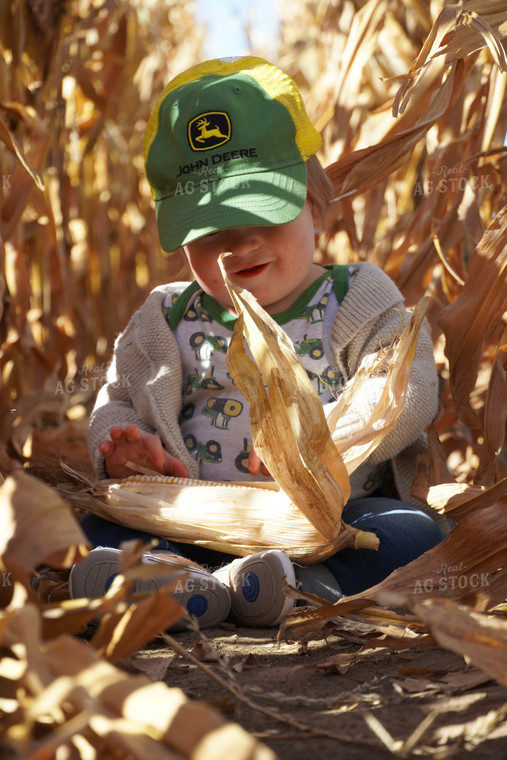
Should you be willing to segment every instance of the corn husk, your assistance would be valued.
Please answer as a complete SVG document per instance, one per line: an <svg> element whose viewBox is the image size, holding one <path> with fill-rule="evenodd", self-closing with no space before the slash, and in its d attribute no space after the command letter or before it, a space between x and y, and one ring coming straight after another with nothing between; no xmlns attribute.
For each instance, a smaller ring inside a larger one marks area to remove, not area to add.
<svg viewBox="0 0 507 760"><path fill-rule="evenodd" d="M238 388L250 404L250 425L254 446L274 478L295 504L328 540L335 538L339 530L342 510L350 494L350 485L344 464L334 445L321 403L287 335L247 291L238 288L229 282L223 268L224 277L238 317L227 358L229 370ZM247 341L253 360L247 355L243 335Z"/></svg>
<svg viewBox="0 0 507 760"><path fill-rule="evenodd" d="M303 513L292 504L289 497L275 484L222 484L206 481L159 476L136 475L119 481L102 481L94 485L91 492L72 496L74 503L110 520L153 534L184 543L192 543L241 556L271 548L282 548L293 560L303 563L316 562L336 552L339 547L357 542L377 544L376 538L362 532L345 530L333 541L327 541Z"/></svg>
<svg viewBox="0 0 507 760"><path fill-rule="evenodd" d="M370 377L383 372L386 376L380 398L369 420L355 433L345 438L334 437L335 444L342 457L349 475L369 457L396 423L405 406L406 392L420 332L429 300L424 297L415 307L413 317L401 334L399 340L394 342L388 352L368 356L355 375L352 383L340 397L328 416L327 420L330 430L334 431L340 418L349 412L359 400Z"/></svg>

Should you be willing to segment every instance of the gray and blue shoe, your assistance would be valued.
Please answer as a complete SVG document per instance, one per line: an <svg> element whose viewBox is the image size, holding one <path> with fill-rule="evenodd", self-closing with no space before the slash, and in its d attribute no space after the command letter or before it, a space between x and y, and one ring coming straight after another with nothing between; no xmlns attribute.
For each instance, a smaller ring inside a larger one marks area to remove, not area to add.
<svg viewBox="0 0 507 760"><path fill-rule="evenodd" d="M234 561L230 564L212 573L229 589L231 601L231 615L236 623L250 627L274 626L279 624L295 605L295 601L285 595L282 589L284 577L289 585L296 587L296 579L294 567L288 556L282 550L266 550Z"/></svg>
<svg viewBox="0 0 507 760"><path fill-rule="evenodd" d="M142 559L143 564L162 563L169 565L178 564L177 568L168 568L168 574L161 577L134 581L133 593L147 593L155 591L168 583L176 581L174 587L170 592L187 613L195 619L201 629L213 627L221 624L229 615L231 603L229 591L218 579L202 568L178 556L146 553ZM116 548L96 547L84 559L72 567L69 582L70 594L72 598L86 597L99 598L105 595L117 574L121 550ZM171 630L183 630L189 627L184 618L171 628ZM182 563L186 568L181 568Z"/></svg>

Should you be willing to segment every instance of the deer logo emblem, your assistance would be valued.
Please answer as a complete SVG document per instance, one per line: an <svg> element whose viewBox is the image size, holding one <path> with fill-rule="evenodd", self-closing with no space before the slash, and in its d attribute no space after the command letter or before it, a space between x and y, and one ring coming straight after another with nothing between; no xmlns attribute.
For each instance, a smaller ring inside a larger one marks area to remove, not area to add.
<svg viewBox="0 0 507 760"><path fill-rule="evenodd" d="M230 120L227 114L223 112L209 112L200 115L191 120L188 125L188 137L190 145L193 150L208 150L221 145L229 141L231 137L231 125Z"/></svg>

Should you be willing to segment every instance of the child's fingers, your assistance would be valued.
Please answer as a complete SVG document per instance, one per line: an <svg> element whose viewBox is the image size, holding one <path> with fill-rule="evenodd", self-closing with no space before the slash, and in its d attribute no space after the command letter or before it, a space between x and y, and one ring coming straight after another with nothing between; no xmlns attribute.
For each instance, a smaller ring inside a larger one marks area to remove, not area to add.
<svg viewBox="0 0 507 760"><path fill-rule="evenodd" d="M251 475L258 475L260 471L262 462L259 456L254 448L252 448L249 455L248 464L248 470Z"/></svg>
<svg viewBox="0 0 507 760"><path fill-rule="evenodd" d="M123 432L125 439L128 443L137 443L141 442L142 438L138 426L131 424L126 426L123 430Z"/></svg>
<svg viewBox="0 0 507 760"><path fill-rule="evenodd" d="M164 474L173 475L176 477L188 477L188 473L186 467L183 462L168 453L163 446L161 440L155 435L149 434L142 436L143 444L148 452L154 467Z"/></svg>
<svg viewBox="0 0 507 760"><path fill-rule="evenodd" d="M103 455L103 456L107 456L113 452L114 448L114 444L110 441L106 439L99 442L98 446L99 450Z"/></svg>
<svg viewBox="0 0 507 760"><path fill-rule="evenodd" d="M166 465L166 474L171 474L175 477L188 478L188 472L186 467L183 462L171 456L172 464ZM167 467L171 468L171 473L167 472Z"/></svg>
<svg viewBox="0 0 507 760"><path fill-rule="evenodd" d="M252 448L249 455L248 464L248 470L251 475L257 475L260 473L263 475L268 476L270 475L269 471L263 463L256 451L256 450Z"/></svg>
<svg viewBox="0 0 507 760"><path fill-rule="evenodd" d="M187 469L183 462L169 454L164 448L159 437L153 434L143 434L136 425L131 424L123 428L114 425L110 430L111 440L104 440L99 443L99 449L108 462L107 469L110 476L115 477L122 477L132 473L131 469L126 467L126 461L145 466L149 466L163 474L169 474L178 477L188 477Z"/></svg>
<svg viewBox="0 0 507 760"><path fill-rule="evenodd" d="M109 433L112 441L117 441L123 437L123 429L119 426L114 426L110 429Z"/></svg>

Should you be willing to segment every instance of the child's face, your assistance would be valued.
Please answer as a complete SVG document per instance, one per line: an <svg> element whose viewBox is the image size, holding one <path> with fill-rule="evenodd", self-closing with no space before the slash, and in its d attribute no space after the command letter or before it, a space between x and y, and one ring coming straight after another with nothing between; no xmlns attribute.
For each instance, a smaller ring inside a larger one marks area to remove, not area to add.
<svg viewBox="0 0 507 760"><path fill-rule="evenodd" d="M219 254L226 252L232 253L224 261L229 278L232 283L250 291L268 313L278 313L287 309L318 276L323 269L313 263L314 245L314 225L320 221L311 201L307 200L300 215L292 222L275 226L234 228L213 233L186 245L184 249L195 278L205 292L212 296L226 308L232 304L218 264Z"/></svg>

